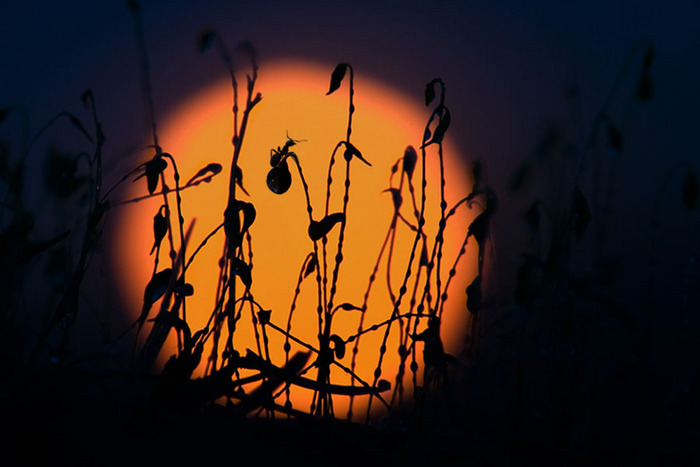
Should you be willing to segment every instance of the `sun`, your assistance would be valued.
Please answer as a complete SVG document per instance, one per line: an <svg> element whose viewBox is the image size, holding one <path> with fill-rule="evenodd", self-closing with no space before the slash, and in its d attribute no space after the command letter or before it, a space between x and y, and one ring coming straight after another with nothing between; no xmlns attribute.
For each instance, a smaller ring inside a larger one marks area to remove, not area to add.
<svg viewBox="0 0 700 467"><path fill-rule="evenodd" d="M281 148L290 137L309 186L310 199L316 213L324 212L329 159L335 145L344 138L347 124L347 91L326 96L332 66L296 61L262 62L257 87L264 97L251 114L239 162L245 194L239 190L239 198L253 204L258 215L250 229L252 258L252 296L271 313L270 321L285 329L289 322L292 335L311 345L318 345L315 284L311 277L300 285L291 320L290 315L300 272L313 246L309 238L305 195L296 170L292 170L292 185L283 196L271 192L266 183L271 149ZM430 110L418 105L423 97L409 98L356 72L352 142L371 165L353 162L343 254L335 303L361 305L370 287L367 311L340 310L333 317L333 333L345 338L357 333L361 318L365 328L390 318L392 302L403 279L415 233L406 225L399 225L384 246L395 210L389 186L393 167L409 145L419 149ZM224 79L189 97L159 124L160 146L175 157L183 182L211 163L220 163L224 169L210 181L182 191L182 212L186 225L195 220L187 251L192 252L222 221L227 199L232 147L232 93L229 81ZM154 255L148 256L153 246L152 220L163 202L159 196L119 207L112 256L131 320L136 319L141 309L144 288L153 273ZM187 302L187 321L193 333L205 326L215 305L224 238L223 231L210 237L187 271L187 281L195 287ZM476 274L476 249L469 244L452 277L442 320L443 340L447 353L457 354L463 349L468 320L463 291ZM449 207L465 196L471 187L465 155L448 137L444 144L446 184L445 198ZM444 235L443 286L462 246L467 227L474 214L466 208L456 211ZM355 360L355 373L370 383L376 370L386 326L362 335ZM428 156L426 230L428 240L435 237L439 220L439 166L436 153ZM244 311L235 331L234 344L239 351L264 352L250 311ZM393 323L381 368L381 377L396 385L400 325ZM334 168L330 213L342 210L344 163L341 153ZM271 362L283 365L285 336L267 329ZM308 412L313 392L295 387L291 391L291 405ZM141 197L146 193L145 183L130 183L124 199ZM348 373L334 367L330 378L334 384L350 385ZM344 417L348 409L347 396L333 399L335 415ZM176 350L174 338L161 353L160 365ZM352 414L359 418L367 398L356 397ZM160 268L170 264L167 247L160 250ZM411 372L406 370L404 398L410 398ZM329 233L329 251L336 252L337 232ZM413 214L408 197L402 210L409 222ZM341 363L350 368L351 344ZM305 350L292 341L293 349ZM422 364L420 349L416 360Z"/></svg>

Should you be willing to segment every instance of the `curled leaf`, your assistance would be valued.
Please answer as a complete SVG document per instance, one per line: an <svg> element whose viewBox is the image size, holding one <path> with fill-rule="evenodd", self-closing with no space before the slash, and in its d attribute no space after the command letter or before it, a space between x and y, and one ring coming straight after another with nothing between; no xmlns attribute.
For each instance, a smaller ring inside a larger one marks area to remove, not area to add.
<svg viewBox="0 0 700 467"><path fill-rule="evenodd" d="M224 212L224 229L226 236L231 242L231 247L228 254L232 257L235 253L235 249L241 245L245 234L255 220L256 216L256 211L253 204L239 200L235 200ZM241 224L241 212L243 215L243 220Z"/></svg>
<svg viewBox="0 0 700 467"><path fill-rule="evenodd" d="M383 392L387 391L391 389L391 383L388 381L384 379L380 379L377 384L377 391L379 392Z"/></svg>
<svg viewBox="0 0 700 467"><path fill-rule="evenodd" d="M364 159L360 151L353 145L350 142L346 141L344 143L346 148L344 154L345 160L349 162L354 157L356 157L369 166L372 166L368 161Z"/></svg>
<svg viewBox="0 0 700 467"><path fill-rule="evenodd" d="M335 345L333 350L337 359L342 359L345 355L346 349L346 345L344 340L339 336L335 334L330 336L330 341L334 343Z"/></svg>
<svg viewBox="0 0 700 467"><path fill-rule="evenodd" d="M346 70L349 65L345 63L342 63L337 65L333 72L332 72L329 90L325 95L330 95L339 88L342 81L346 73Z"/></svg>
<svg viewBox="0 0 700 467"><path fill-rule="evenodd" d="M267 310L261 309L257 314L258 320L261 325L267 325L270 323L271 311L273 310Z"/></svg>
<svg viewBox="0 0 700 467"><path fill-rule="evenodd" d="M308 234L312 241L316 241L326 236L329 231L333 228L333 226L339 222L343 222L345 218L344 213L334 213L328 215L320 221L312 221L309 226L308 230Z"/></svg>
<svg viewBox="0 0 700 467"><path fill-rule="evenodd" d="M685 208L689 211L692 211L697 206L698 200L698 181L696 176L694 172L688 169L685 176L683 186L683 199Z"/></svg>
<svg viewBox="0 0 700 467"><path fill-rule="evenodd" d="M413 175L417 161L417 155L416 150L410 145L406 147L403 158L403 170L410 180Z"/></svg>
<svg viewBox="0 0 700 467"><path fill-rule="evenodd" d="M211 163L201 169L193 176L190 179L186 184L186 186L191 185L194 183L210 182L213 177L221 172L222 168L221 164L217 163Z"/></svg>

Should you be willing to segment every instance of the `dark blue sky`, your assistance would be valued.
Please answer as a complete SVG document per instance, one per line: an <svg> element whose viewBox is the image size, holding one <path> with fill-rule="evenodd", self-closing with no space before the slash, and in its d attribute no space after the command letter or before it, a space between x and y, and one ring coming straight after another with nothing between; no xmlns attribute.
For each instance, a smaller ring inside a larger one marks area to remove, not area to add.
<svg viewBox="0 0 700 467"><path fill-rule="evenodd" d="M628 221L646 225L654 194L661 184L661 174L679 159L698 160L700 145L695 135L700 125L700 39L695 22L700 15L700 5L693 2L650 2L460 1L244 2L213 0L197 1L143 1L142 7L152 68L156 117L162 117L185 96L224 75L218 59L197 53L194 45L198 32L205 27L216 28L231 45L246 38L256 46L261 60L298 57L333 64L343 61L352 63L358 74L378 78L420 101L425 83L438 75L447 83L453 123L452 133L470 159L483 158L492 182L503 198L504 216L498 222L507 223L508 209L521 210L516 198L509 201L505 188L510 173L522 159L533 152L547 122L567 116L566 89L575 84L581 96L581 134L587 134L630 49L640 41L650 41L656 52L652 73L656 93L651 103L632 108L623 125L627 153L622 165L625 176L620 195L621 216L630 215ZM28 107L33 130L61 109L81 113L80 94L88 87L94 91L108 139L107 158L138 146L145 131L133 22L124 1L47 1L5 1L0 8L0 56L2 60L0 104L18 103Z"/></svg>

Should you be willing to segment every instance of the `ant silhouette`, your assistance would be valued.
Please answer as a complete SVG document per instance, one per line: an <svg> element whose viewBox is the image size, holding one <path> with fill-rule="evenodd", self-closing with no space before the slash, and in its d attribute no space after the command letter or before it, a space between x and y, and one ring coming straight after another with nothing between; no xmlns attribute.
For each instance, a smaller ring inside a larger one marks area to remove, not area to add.
<svg viewBox="0 0 700 467"><path fill-rule="evenodd" d="M287 140L282 147L278 146L275 150L274 148L270 150L270 165L274 167L278 166L284 157L294 153L290 153L289 149L298 143L308 141L306 140L296 140L290 137L287 131Z"/></svg>

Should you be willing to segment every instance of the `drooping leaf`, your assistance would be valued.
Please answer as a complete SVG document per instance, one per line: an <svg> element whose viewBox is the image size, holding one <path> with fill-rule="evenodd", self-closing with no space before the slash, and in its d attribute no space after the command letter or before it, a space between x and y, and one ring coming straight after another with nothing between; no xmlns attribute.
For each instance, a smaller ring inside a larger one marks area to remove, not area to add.
<svg viewBox="0 0 700 467"><path fill-rule="evenodd" d="M193 176L190 179L186 184L186 186L190 185L194 183L199 183L203 182L207 183L210 182L213 177L222 171L222 166L218 163L211 163L201 169Z"/></svg>
<svg viewBox="0 0 700 467"><path fill-rule="evenodd" d="M446 107L442 106L435 113L438 117L438 123L431 136L429 129L427 127L424 137L424 142L421 147L424 148L431 144L441 144L446 132L450 125L451 119L450 112Z"/></svg>
<svg viewBox="0 0 700 467"><path fill-rule="evenodd" d="M428 83L427 82L424 93L425 101L425 105L428 106L434 99L436 95L434 86L435 84L435 80L432 81Z"/></svg>
<svg viewBox="0 0 700 467"><path fill-rule="evenodd" d="M577 238L579 241L581 239L592 219L590 208L588 203L579 186L577 185L574 190L574 201L573 205L574 213L574 231Z"/></svg>
<svg viewBox="0 0 700 467"><path fill-rule="evenodd" d="M153 194L157 188L160 175L167 167L167 161L159 155L158 155L144 164L144 172L133 181L135 181L142 177L146 176L149 194Z"/></svg>
<svg viewBox="0 0 700 467"><path fill-rule="evenodd" d="M344 340L339 336L335 334L330 336L330 341L335 344L334 349L335 357L338 359L342 359L345 355L346 349L346 345Z"/></svg>
<svg viewBox="0 0 700 467"><path fill-rule="evenodd" d="M317 265L317 262L316 255L312 253L311 255L311 259L307 262L305 270L303 276L305 278L309 276L315 269Z"/></svg>
<svg viewBox="0 0 700 467"><path fill-rule="evenodd" d="M692 170L687 170L685 176L683 186L683 199L685 208L689 211L694 210L697 205L698 201L698 182L697 177Z"/></svg>
<svg viewBox="0 0 700 467"><path fill-rule="evenodd" d="M344 142L346 148L344 152L344 156L345 160L349 162L354 157L356 157L369 166L372 165L366 160L365 160L359 150L353 145L349 142Z"/></svg>
<svg viewBox="0 0 700 467"><path fill-rule="evenodd" d="M252 284L251 270L249 265L239 258L233 258L232 260L234 269L234 273L240 278L242 283L248 288L250 288Z"/></svg>
<svg viewBox="0 0 700 467"><path fill-rule="evenodd" d="M239 200L235 200L224 212L224 229L226 236L231 242L231 247L228 252L231 257L235 254L235 249L241 245L245 234L255 220L256 216L256 211L253 204ZM240 215L241 211L243 215L243 222L241 223Z"/></svg>
<svg viewBox="0 0 700 467"><path fill-rule="evenodd" d="M413 175L417 161L417 155L416 150L410 145L406 147L403 158L403 170L406 174L410 180Z"/></svg>
<svg viewBox="0 0 700 467"><path fill-rule="evenodd" d="M325 95L330 95L339 88L342 81L346 73L346 70L349 65L345 63L342 63L337 65L333 72L332 72L329 90Z"/></svg>
<svg viewBox="0 0 700 467"><path fill-rule="evenodd" d="M482 300L482 279L481 275L477 275L470 285L466 288L466 292L467 298L466 303L468 311L473 314L477 314L481 308Z"/></svg>
<svg viewBox="0 0 700 467"><path fill-rule="evenodd" d="M244 188L243 183L243 176L242 169L237 165L234 170L234 178L236 182L236 184L243 192L246 196L250 196L246 189Z"/></svg>
<svg viewBox="0 0 700 467"><path fill-rule="evenodd" d="M268 173L266 181L269 189L276 194L284 194L290 188L292 180L291 175L286 160L282 160L277 166L272 168Z"/></svg>
<svg viewBox="0 0 700 467"><path fill-rule="evenodd" d="M309 226L308 233L312 241L316 241L326 236L328 232L332 229L335 224L344 221L345 218L343 213L334 213L328 215L320 221L312 221Z"/></svg>
<svg viewBox="0 0 700 467"><path fill-rule="evenodd" d="M167 232L168 228L168 224L165 215L167 208L165 205L162 205L156 214L153 219L153 223L154 243L150 254L154 254L153 253L160 245Z"/></svg>
<svg viewBox="0 0 700 467"><path fill-rule="evenodd" d="M162 297L165 293L170 282L172 274L172 268L167 268L155 274L154 274L145 289L144 296L144 304L150 305Z"/></svg>
<svg viewBox="0 0 700 467"><path fill-rule="evenodd" d="M488 230L490 218L490 215L489 211L484 211L477 216L468 227L468 234L473 236L479 245L483 245L484 242L488 234Z"/></svg>

